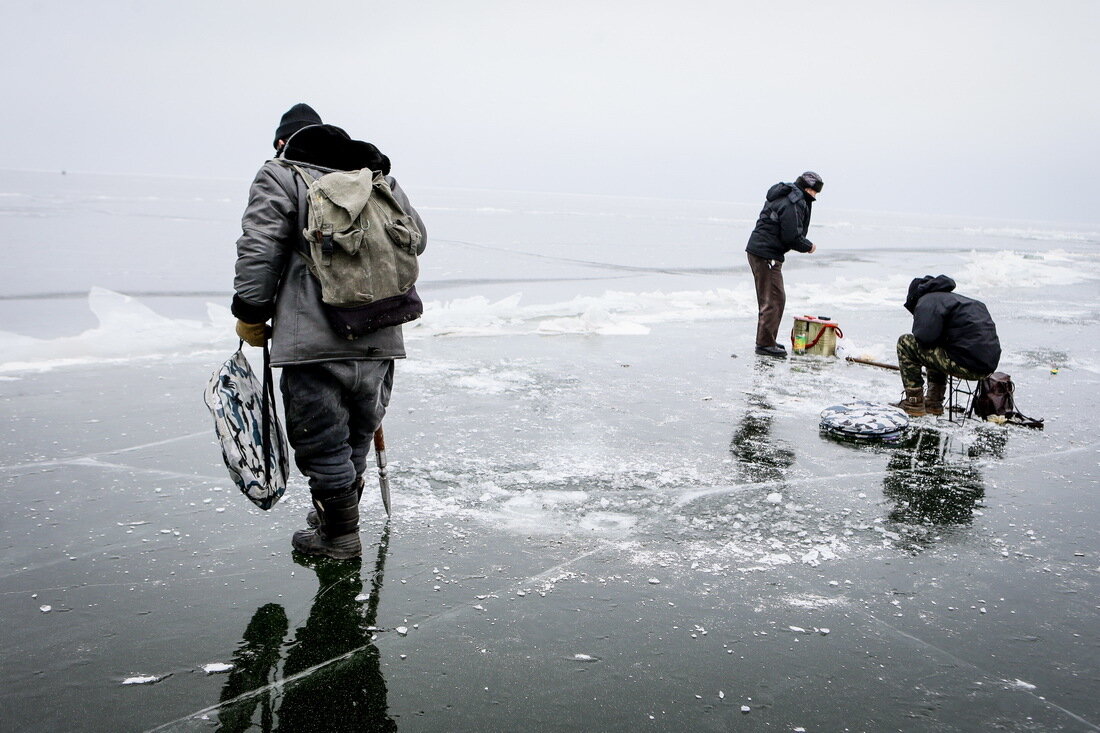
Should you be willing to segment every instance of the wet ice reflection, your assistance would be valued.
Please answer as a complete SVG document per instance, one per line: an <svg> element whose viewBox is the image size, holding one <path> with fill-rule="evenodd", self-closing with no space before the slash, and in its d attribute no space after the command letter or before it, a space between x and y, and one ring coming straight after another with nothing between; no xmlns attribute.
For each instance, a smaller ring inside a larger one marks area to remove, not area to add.
<svg viewBox="0 0 1100 733"><path fill-rule="evenodd" d="M216 709L219 731L281 731L326 730L331 731L396 730L396 724L388 712L386 684L381 671L379 651L373 642L389 536L387 523L380 540L368 592L364 593L361 560L337 561L294 554L295 562L316 572L319 585L307 620L286 640L289 624L285 610L278 603L268 603L258 608L244 632Z"/></svg>
<svg viewBox="0 0 1100 733"><path fill-rule="evenodd" d="M752 388L748 395L747 406L730 442L730 451L735 460L737 480L743 483L780 481L795 461L795 454L787 442L772 435L773 407L769 399L769 392L772 387L771 370L774 366L774 361L759 360L756 366Z"/></svg>
<svg viewBox="0 0 1100 733"><path fill-rule="evenodd" d="M898 544L908 550L918 551L931 545L953 528L969 526L985 494L985 484L977 459L984 456L1001 457L1008 437L1002 430L983 430L972 445L964 445L956 435L921 427L911 431L892 448L883 481L883 495L895 504L887 516L898 531Z"/></svg>

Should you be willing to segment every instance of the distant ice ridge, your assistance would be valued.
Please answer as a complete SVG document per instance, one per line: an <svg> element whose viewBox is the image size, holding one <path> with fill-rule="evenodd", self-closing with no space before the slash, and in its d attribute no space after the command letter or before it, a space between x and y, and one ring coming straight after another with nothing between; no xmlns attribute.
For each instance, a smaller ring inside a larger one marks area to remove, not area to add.
<svg viewBox="0 0 1100 733"><path fill-rule="evenodd" d="M577 334L608 336L646 336L654 324L729 320L755 316L757 306L751 278L731 282L732 287L698 290L631 292L609 290L598 296L582 296L551 304L523 304L521 292L493 302L481 296L427 304L425 318L408 327L407 335L480 336L535 333L548 335ZM1056 250L1043 253L986 250L961 253L962 269L946 261L942 268L957 281L960 293L990 297L1006 288L1037 288L1072 284L1100 278L1100 269L1092 257ZM801 269L788 286L788 313L834 308L837 304L865 310L897 310L903 301L912 278L929 272L903 272L897 267L878 276L840 276L826 282L813 282L814 271Z"/></svg>
<svg viewBox="0 0 1100 733"><path fill-rule="evenodd" d="M494 301L482 296L427 302L424 318L406 326L406 337L469 337L538 334L544 335L647 336L657 324L753 319L757 307L752 282L747 275L731 279L730 288L636 292L608 290L599 295L573 297L556 302L524 304L522 292ZM234 318L225 306L208 304L206 322L165 318L134 298L94 286L89 293L88 304L100 325L76 336L44 339L0 331L0 374L50 368L65 365L191 354L212 350L231 351L237 341L233 333ZM1057 250L1040 253L989 251L962 253L963 267L944 265L944 270L958 281L961 293L989 299L1008 288L1049 288L1100 279L1100 269L1094 257ZM879 275L839 276L830 281L813 281L826 271L805 268L790 276L787 313L831 310L839 302L849 309L897 311L912 277L924 273L900 272L897 268Z"/></svg>
<svg viewBox="0 0 1100 733"><path fill-rule="evenodd" d="M971 252L964 268L955 278L960 284L960 291L994 293L1005 288L1034 288L1075 284L1092 279L1100 279L1100 270L1096 266L1094 257L1086 257L1061 250L1053 250L1040 254L1011 251L989 252Z"/></svg>
<svg viewBox="0 0 1100 733"><path fill-rule="evenodd" d="M649 334L651 325L671 322L725 320L756 312L755 297L750 286L737 290L722 289L698 291L640 292L607 291L598 296L582 296L558 303L522 305L522 292L493 302L481 296L426 304L425 317L406 330L409 335L482 336L513 334L586 334L612 336Z"/></svg>
<svg viewBox="0 0 1100 733"><path fill-rule="evenodd" d="M99 325L76 336L51 339L42 339L0 331L0 351L5 359L0 365L0 373L52 368L58 366L119 360L126 361L138 358L201 350L234 344L233 328L234 320L228 308L208 304L209 323L163 317L134 298L95 286L89 293L89 307L99 321Z"/></svg>

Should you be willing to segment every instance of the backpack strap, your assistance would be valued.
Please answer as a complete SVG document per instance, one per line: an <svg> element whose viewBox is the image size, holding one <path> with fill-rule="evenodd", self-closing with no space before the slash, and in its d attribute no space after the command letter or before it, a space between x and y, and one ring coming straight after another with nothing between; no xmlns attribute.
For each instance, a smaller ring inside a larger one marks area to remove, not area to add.
<svg viewBox="0 0 1100 733"><path fill-rule="evenodd" d="M313 232L313 241L321 245L322 261L322 265L327 265L331 262L331 258L334 251L333 230L331 224L323 224L321 229ZM296 164L287 162L286 164L291 166L301 177L309 188L319 179L310 176L303 168ZM307 260L311 259L307 256Z"/></svg>

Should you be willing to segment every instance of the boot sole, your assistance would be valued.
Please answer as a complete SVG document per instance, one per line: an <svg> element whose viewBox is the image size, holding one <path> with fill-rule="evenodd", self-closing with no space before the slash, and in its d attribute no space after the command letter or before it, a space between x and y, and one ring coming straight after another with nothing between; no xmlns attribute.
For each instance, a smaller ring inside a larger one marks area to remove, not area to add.
<svg viewBox="0 0 1100 733"><path fill-rule="evenodd" d="M362 553L361 548L357 550L341 550L334 548L311 547L305 548L298 546L294 546L294 551L306 555L313 557L325 557L337 560L344 560L357 559L361 558Z"/></svg>
<svg viewBox="0 0 1100 733"><path fill-rule="evenodd" d="M329 550L308 551L294 546L293 552L307 558L317 559L324 558L335 560L352 560L361 559L362 554L361 550L357 552L349 551L340 552Z"/></svg>
<svg viewBox="0 0 1100 733"><path fill-rule="evenodd" d="M321 556L339 560L344 560L360 558L362 554L361 541L356 533L354 542L349 543L346 547L323 543L318 543L300 539L297 533L292 538L292 546L294 550L305 555L314 556ZM316 532L309 534L311 540L316 538Z"/></svg>

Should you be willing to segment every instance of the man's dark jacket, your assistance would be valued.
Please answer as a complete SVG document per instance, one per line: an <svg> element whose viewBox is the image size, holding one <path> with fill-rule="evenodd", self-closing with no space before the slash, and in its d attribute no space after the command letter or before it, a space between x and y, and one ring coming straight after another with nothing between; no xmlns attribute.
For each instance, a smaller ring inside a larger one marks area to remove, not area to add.
<svg viewBox="0 0 1100 733"><path fill-rule="evenodd" d="M949 277L941 275L913 279L904 307L914 315L912 332L921 346L928 348L942 347L955 363L986 376L995 371L1000 359L1001 349L995 325L985 305L981 302L952 292L957 284Z"/></svg>
<svg viewBox="0 0 1100 733"><path fill-rule="evenodd" d="M791 250L808 253L813 245L806 237L810 222L813 198L791 183L776 183L767 192L765 204L747 244L746 251L761 258L783 262L785 253Z"/></svg>

